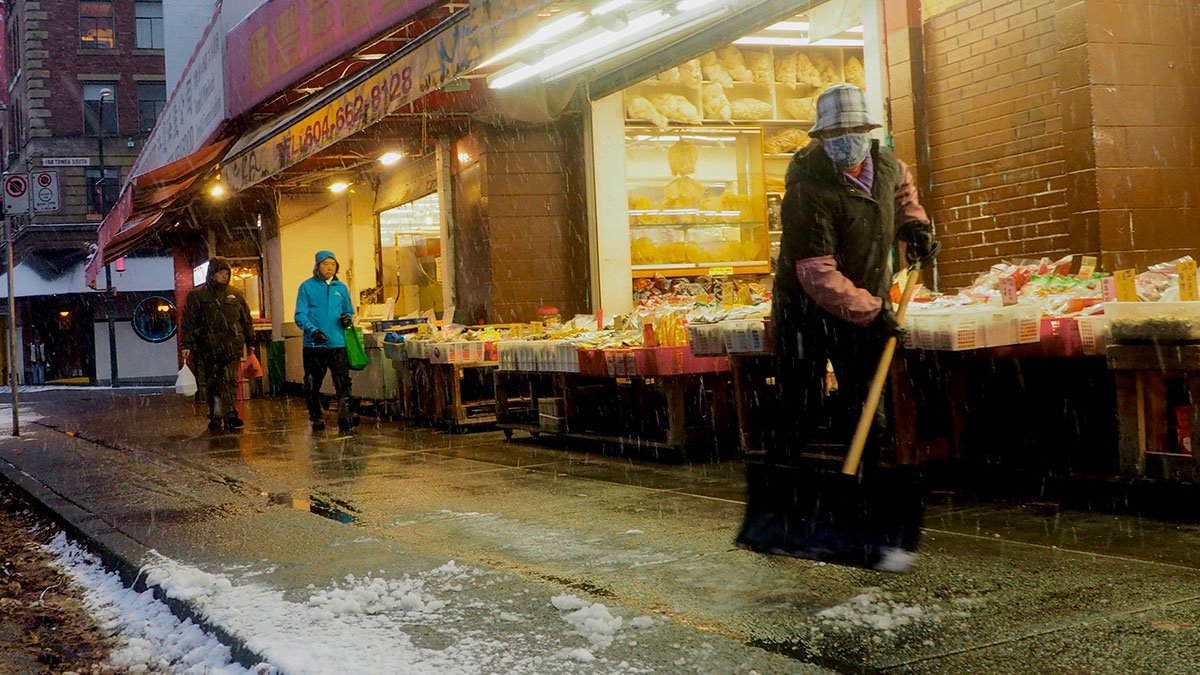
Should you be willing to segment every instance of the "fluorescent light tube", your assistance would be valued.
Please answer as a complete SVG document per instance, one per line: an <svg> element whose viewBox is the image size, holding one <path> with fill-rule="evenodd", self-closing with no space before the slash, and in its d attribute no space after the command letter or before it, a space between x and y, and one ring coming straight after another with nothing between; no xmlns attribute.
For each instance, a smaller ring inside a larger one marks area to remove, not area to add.
<svg viewBox="0 0 1200 675"><path fill-rule="evenodd" d="M559 35L584 23L585 17L581 12L573 12L569 14L556 19L541 26L531 35L510 48L504 50L481 63L477 68L482 68L509 57Z"/></svg>
<svg viewBox="0 0 1200 675"><path fill-rule="evenodd" d="M585 57L610 45L648 29L671 17L665 13L657 10L640 16L630 21L627 27L619 31L604 31L598 34L550 53L536 64L521 67L502 72L488 82L491 89L501 89L511 86L556 66L560 66Z"/></svg>

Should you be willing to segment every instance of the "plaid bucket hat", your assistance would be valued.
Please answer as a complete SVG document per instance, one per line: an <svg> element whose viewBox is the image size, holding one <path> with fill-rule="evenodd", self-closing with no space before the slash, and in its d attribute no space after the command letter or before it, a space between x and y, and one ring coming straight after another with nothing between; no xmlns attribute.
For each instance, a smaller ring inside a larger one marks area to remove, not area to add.
<svg viewBox="0 0 1200 675"><path fill-rule="evenodd" d="M849 84L838 84L828 87L817 99L817 120L809 132L810 135L830 129L849 128L865 126L880 127L880 123L873 118L868 111L865 92L857 86Z"/></svg>

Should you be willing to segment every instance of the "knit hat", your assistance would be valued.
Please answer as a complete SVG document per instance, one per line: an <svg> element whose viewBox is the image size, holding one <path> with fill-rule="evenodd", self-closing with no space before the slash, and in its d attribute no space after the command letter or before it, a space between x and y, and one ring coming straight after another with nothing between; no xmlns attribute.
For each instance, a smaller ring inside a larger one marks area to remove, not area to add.
<svg viewBox="0 0 1200 675"><path fill-rule="evenodd" d="M827 130L868 126L875 128L882 126L869 113L864 91L855 85L847 84L837 84L831 86L821 93L817 101L817 121L809 131L810 135Z"/></svg>

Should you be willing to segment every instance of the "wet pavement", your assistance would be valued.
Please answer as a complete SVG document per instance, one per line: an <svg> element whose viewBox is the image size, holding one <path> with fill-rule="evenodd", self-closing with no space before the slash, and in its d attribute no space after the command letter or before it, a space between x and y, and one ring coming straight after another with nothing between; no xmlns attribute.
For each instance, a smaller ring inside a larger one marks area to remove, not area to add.
<svg viewBox="0 0 1200 675"><path fill-rule="evenodd" d="M1116 672L1195 673L1200 667L1200 526L1122 515L1074 511L1044 501L981 502L950 494L934 495L916 573L899 576L747 553L730 545L743 511L744 477L741 462L667 465L521 441L506 442L500 432L451 435L368 418L354 434L311 433L299 400L254 401L245 409L246 429L238 434L208 434L201 409L170 393L88 390L30 394L21 408L40 417L21 438L0 442L0 470L30 490L41 490L69 520L133 553L147 549L210 572L254 567L256 582L292 592L370 570L429 570L450 560L501 573L505 587L536 599L525 614L534 618L548 597L567 591L636 614L667 618L657 638L610 646L605 654L613 663L637 655L660 672L818 672L812 664L842 672ZM515 623L503 628L515 634L540 628Z"/></svg>

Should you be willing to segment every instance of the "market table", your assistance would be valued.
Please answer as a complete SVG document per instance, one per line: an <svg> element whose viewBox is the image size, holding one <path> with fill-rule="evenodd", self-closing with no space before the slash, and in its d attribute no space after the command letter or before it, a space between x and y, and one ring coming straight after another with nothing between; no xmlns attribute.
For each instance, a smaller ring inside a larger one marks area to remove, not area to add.
<svg viewBox="0 0 1200 675"><path fill-rule="evenodd" d="M398 378L398 406L402 417L412 423L443 427L455 431L464 431L478 427L484 427L495 422L491 377L498 365L494 360L466 363L434 363L429 358L409 357L403 345L389 343L384 346Z"/></svg>
<svg viewBox="0 0 1200 675"><path fill-rule="evenodd" d="M1152 461L1159 464L1157 473L1170 478L1183 478L1193 481L1200 480L1200 344L1160 345L1140 345L1118 344L1107 347L1107 361L1116 381L1119 473L1124 478L1138 478L1147 474L1147 462ZM1169 378L1181 378L1189 395L1192 457L1179 453L1169 453L1167 382Z"/></svg>
<svg viewBox="0 0 1200 675"><path fill-rule="evenodd" d="M515 430L526 431L536 438L543 435L591 441L650 451L654 460L687 461L703 450L709 450L731 431L729 392L729 373L721 371L651 376L606 376L563 373L499 370L495 372L497 426L510 438Z"/></svg>

